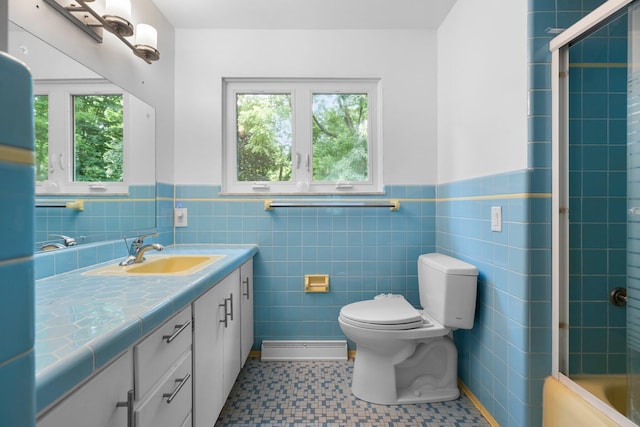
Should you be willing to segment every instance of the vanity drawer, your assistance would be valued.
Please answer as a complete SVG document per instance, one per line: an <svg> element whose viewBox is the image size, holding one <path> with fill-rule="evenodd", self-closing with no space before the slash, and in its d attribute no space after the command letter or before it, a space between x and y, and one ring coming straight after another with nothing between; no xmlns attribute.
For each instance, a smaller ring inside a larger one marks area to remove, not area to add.
<svg viewBox="0 0 640 427"><path fill-rule="evenodd" d="M170 370L169 374L163 377L163 382L156 388L152 392L140 405L135 411L136 423L136 427L172 427L181 426L191 412L192 402L191 359L191 353L189 352L180 359L175 368Z"/></svg>
<svg viewBox="0 0 640 427"><path fill-rule="evenodd" d="M191 349L192 338L191 317L191 308L187 307L134 347L134 376L136 400L142 399L166 372L186 351Z"/></svg>

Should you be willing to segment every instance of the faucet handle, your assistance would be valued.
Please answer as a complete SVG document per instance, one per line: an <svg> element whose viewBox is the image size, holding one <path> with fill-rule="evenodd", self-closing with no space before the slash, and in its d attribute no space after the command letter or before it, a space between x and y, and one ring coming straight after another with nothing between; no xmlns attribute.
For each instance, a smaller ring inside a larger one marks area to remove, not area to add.
<svg viewBox="0 0 640 427"><path fill-rule="evenodd" d="M127 248L129 255L135 255L136 253L142 246L146 237L157 236L157 230L150 230L149 232L141 234L133 234L133 232L129 233L123 235L123 239ZM129 238L133 238L131 245L129 245L128 240Z"/></svg>
<svg viewBox="0 0 640 427"><path fill-rule="evenodd" d="M133 236L129 236L130 237L134 237L134 242L137 244L141 244L145 241L144 240L146 237L157 236L157 232L153 230L153 232L146 233ZM127 236L123 236L126 242Z"/></svg>
<svg viewBox="0 0 640 427"><path fill-rule="evenodd" d="M140 249L144 243L144 239L147 237L157 236L157 231L153 233L143 234L136 237L133 241L132 246L135 246L136 249Z"/></svg>

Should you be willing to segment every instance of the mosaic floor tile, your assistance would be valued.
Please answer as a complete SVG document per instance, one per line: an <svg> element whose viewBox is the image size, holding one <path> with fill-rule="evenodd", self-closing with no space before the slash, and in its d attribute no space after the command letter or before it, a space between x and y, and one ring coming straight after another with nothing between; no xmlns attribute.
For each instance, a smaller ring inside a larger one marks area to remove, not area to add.
<svg viewBox="0 0 640 427"><path fill-rule="evenodd" d="M466 396L448 402L402 405L377 405L362 401L353 396L350 389L353 366L353 359L346 362L326 361L263 362L256 358L249 358L240 374L215 426L220 427L256 426L265 427L308 427L315 426L338 427L378 427L382 426L397 427L409 426L444 427L482 427L490 425Z"/></svg>

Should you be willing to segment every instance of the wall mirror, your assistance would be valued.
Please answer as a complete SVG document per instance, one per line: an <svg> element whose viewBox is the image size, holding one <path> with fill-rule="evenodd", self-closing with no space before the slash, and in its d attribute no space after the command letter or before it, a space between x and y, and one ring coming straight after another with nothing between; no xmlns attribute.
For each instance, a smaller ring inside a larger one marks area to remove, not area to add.
<svg viewBox="0 0 640 427"><path fill-rule="evenodd" d="M19 26L9 22L9 53L29 65L34 81L34 113L36 117L36 170L35 251L59 249L80 244L117 239L156 228L155 142L155 109Z"/></svg>

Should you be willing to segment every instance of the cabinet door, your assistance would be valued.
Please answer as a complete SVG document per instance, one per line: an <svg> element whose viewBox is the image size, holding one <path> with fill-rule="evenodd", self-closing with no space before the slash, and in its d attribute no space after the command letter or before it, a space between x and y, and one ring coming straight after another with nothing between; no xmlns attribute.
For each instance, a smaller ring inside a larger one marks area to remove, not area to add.
<svg viewBox="0 0 640 427"><path fill-rule="evenodd" d="M89 381L74 392L41 418L37 423L37 427L83 427L89 424L93 427L128 427L128 409L126 405L128 398L128 394L131 390L131 398L129 404L133 406L133 366L132 353L129 351L122 356Z"/></svg>
<svg viewBox="0 0 640 427"><path fill-rule="evenodd" d="M193 417L194 427L211 427L215 422L240 371L240 330L239 307L239 270L236 270L223 279L193 303L193 356L194 396Z"/></svg>
<svg viewBox="0 0 640 427"><path fill-rule="evenodd" d="M241 369L240 352L240 347L241 341L240 336L241 332L240 323L240 295L238 283L240 282L239 270L236 270L226 277L219 285L223 285L226 290L224 295L229 304L228 313L233 313L228 317L228 321L224 328L223 334L224 338L224 371L223 375L224 387L223 391L226 398L230 392Z"/></svg>
<svg viewBox="0 0 640 427"><path fill-rule="evenodd" d="M193 398L193 427L209 427L213 426L224 404L225 398L223 394L223 335L225 311L223 305L225 289L219 283L193 302Z"/></svg>
<svg viewBox="0 0 640 427"><path fill-rule="evenodd" d="M246 360L252 348L254 339L254 316L253 307L254 303L253 294L253 259L251 259L241 266L240 271L241 280L240 285L240 298L241 302L240 306L241 320L241 365L244 366Z"/></svg>

